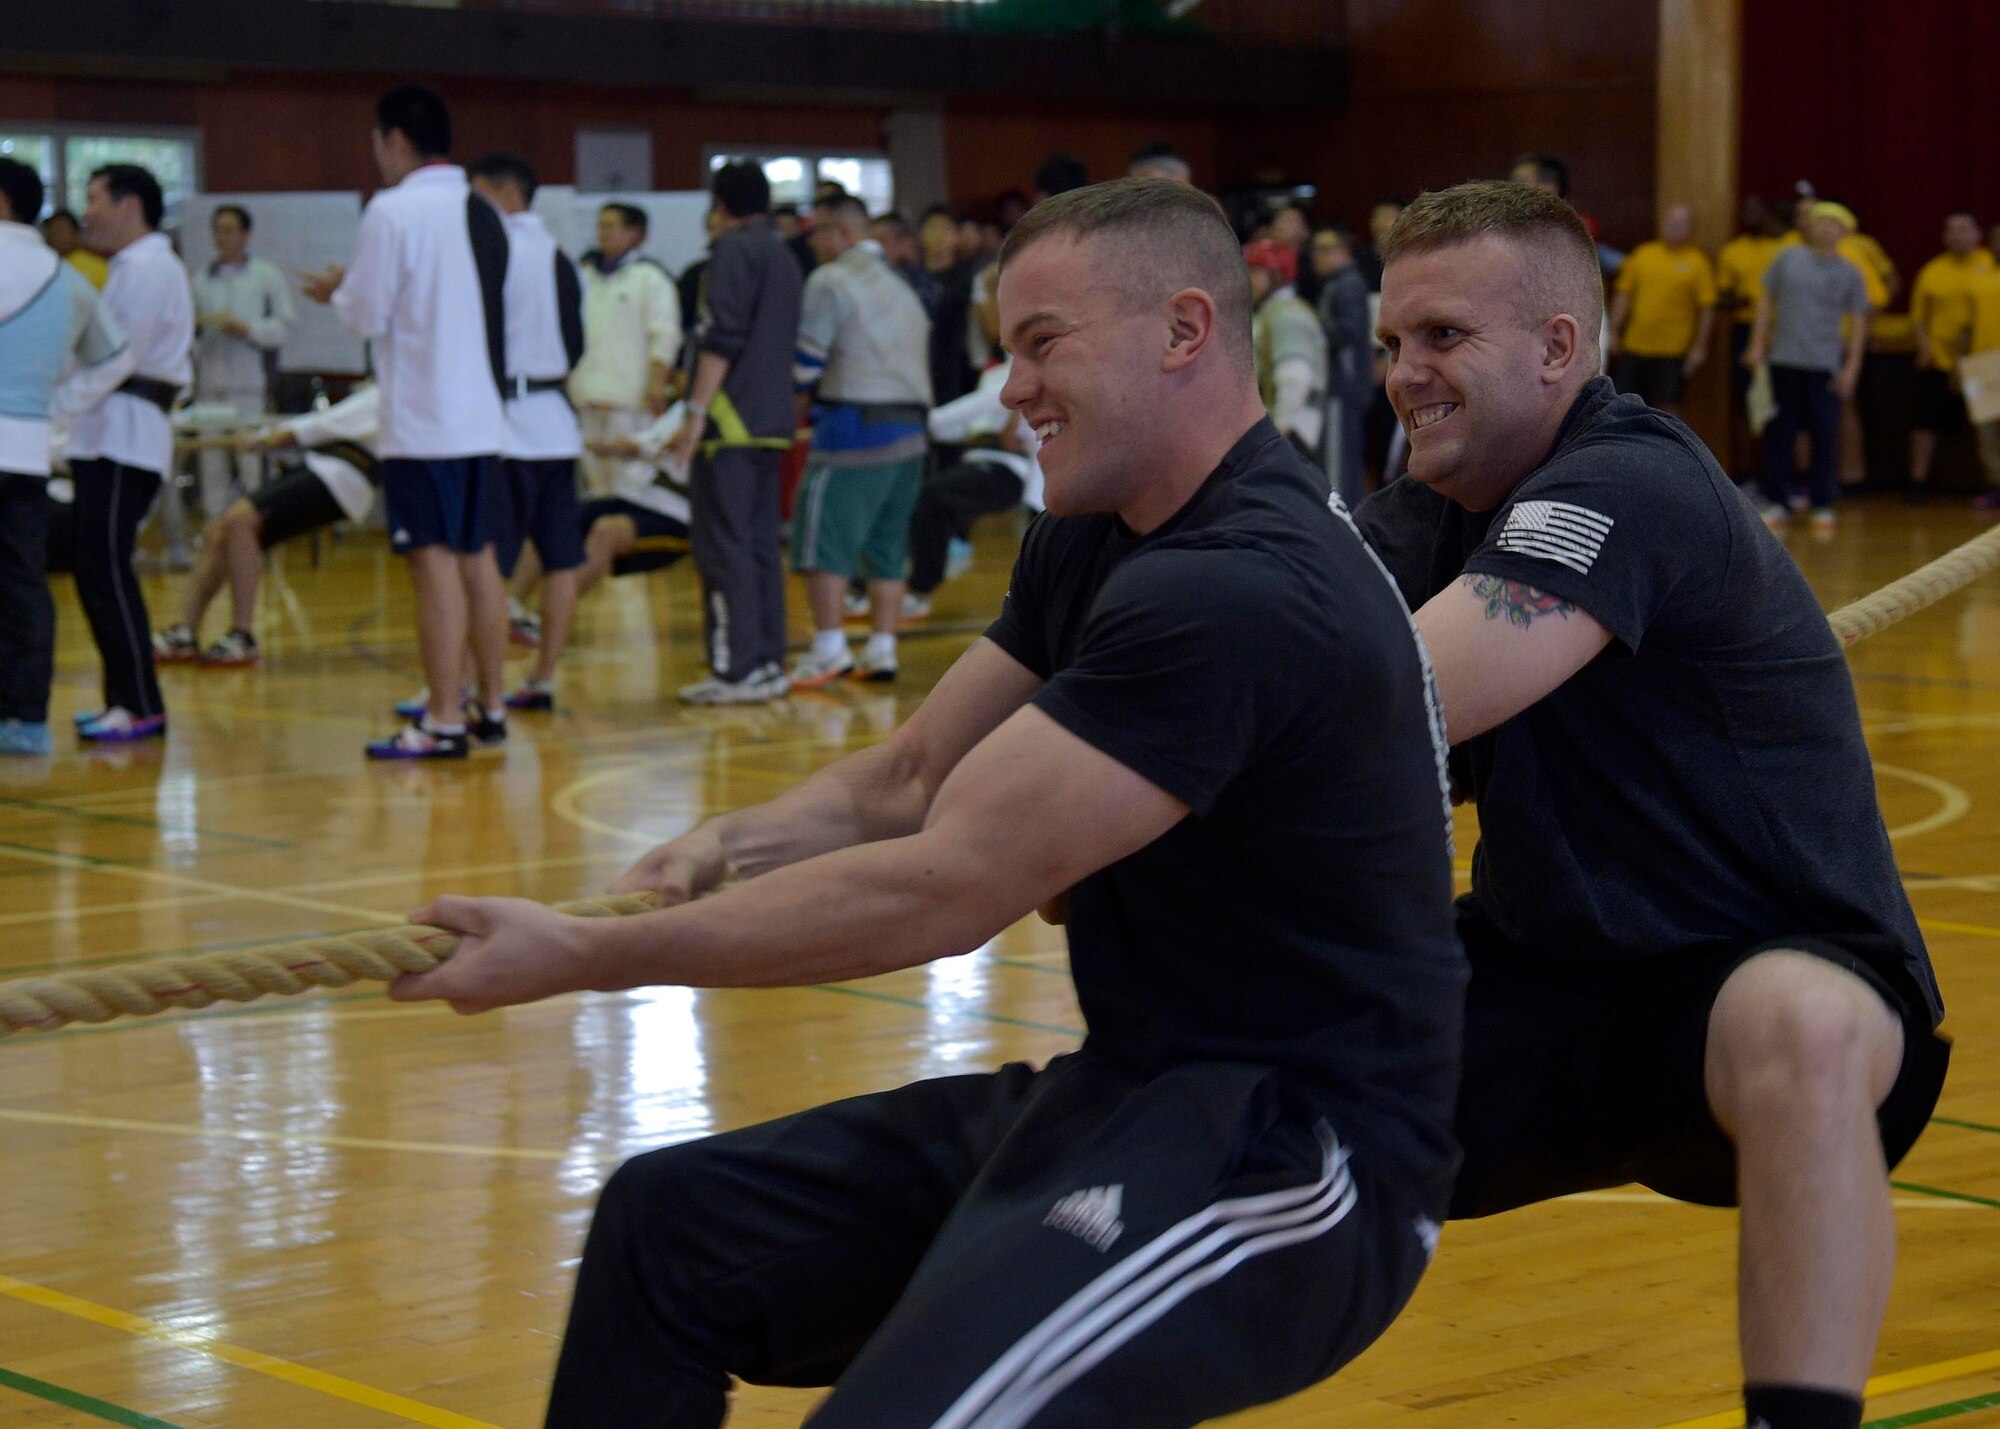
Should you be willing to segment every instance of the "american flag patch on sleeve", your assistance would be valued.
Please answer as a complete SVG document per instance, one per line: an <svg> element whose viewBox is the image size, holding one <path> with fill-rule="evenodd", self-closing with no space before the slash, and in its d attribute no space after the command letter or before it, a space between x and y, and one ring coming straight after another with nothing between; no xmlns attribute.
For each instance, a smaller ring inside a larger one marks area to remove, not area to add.
<svg viewBox="0 0 2000 1429"><path fill-rule="evenodd" d="M1515 504L1494 543L1497 549L1558 563L1581 574L1588 574L1614 522L1613 518L1571 503L1530 499Z"/></svg>

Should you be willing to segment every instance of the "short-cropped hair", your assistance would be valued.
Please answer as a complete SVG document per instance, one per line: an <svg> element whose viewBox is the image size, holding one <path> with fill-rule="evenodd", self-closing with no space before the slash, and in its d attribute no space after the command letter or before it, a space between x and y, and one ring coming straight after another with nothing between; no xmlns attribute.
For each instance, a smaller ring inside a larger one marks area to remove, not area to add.
<svg viewBox="0 0 2000 1429"><path fill-rule="evenodd" d="M418 156L426 158L440 158L450 154L452 146L452 127L448 104L436 90L422 84L405 84L391 89L377 102L375 125L380 134L402 132Z"/></svg>
<svg viewBox="0 0 2000 1429"><path fill-rule="evenodd" d="M519 154L508 151L498 151L481 156L467 165L468 177L483 178L495 185L511 182L518 188L524 201L532 203L538 187L538 178L531 164Z"/></svg>
<svg viewBox="0 0 2000 1429"><path fill-rule="evenodd" d="M1129 176L1072 190L1039 202L1011 229L999 254L1000 270L1034 243L1059 235L1077 242L1102 238L1116 241L1105 249L1105 262L1134 305L1158 302L1185 288L1199 288L1214 299L1219 327L1230 349L1247 363L1251 355L1251 295L1248 271L1239 242L1221 206L1203 191L1170 179Z"/></svg>
<svg viewBox="0 0 2000 1429"><path fill-rule="evenodd" d="M246 234L253 231L254 223L248 210L241 205L230 203L217 206L211 217L211 224L225 215L233 215Z"/></svg>
<svg viewBox="0 0 2000 1429"><path fill-rule="evenodd" d="M836 223L858 230L864 229L869 221L866 207L859 199L847 194L817 200L814 205L815 214L823 216L824 221Z"/></svg>
<svg viewBox="0 0 2000 1429"><path fill-rule="evenodd" d="M1603 308L1603 287L1596 246L1576 211L1563 199L1530 185L1508 181L1476 181L1422 194L1402 211L1383 245L1382 258L1385 268L1399 259L1490 238L1504 242L1520 254L1525 276L1516 293L1523 317L1535 326L1562 312L1577 319L1586 349L1597 349Z"/></svg>
<svg viewBox="0 0 2000 1429"><path fill-rule="evenodd" d="M32 224L36 222L45 198L45 185L35 169L13 158L0 158L0 193L7 198L12 221L22 224Z"/></svg>
<svg viewBox="0 0 2000 1429"><path fill-rule="evenodd" d="M769 182L760 165L753 161L742 160L722 165L713 173L712 190L715 199L730 217L740 219L766 214L770 208L770 193Z"/></svg>
<svg viewBox="0 0 2000 1429"><path fill-rule="evenodd" d="M102 180L110 197L115 201L135 196L140 204L142 216L149 229L158 229L163 217L164 203L162 191L154 175L142 166L124 163L114 163L95 170L90 176L93 181Z"/></svg>
<svg viewBox="0 0 2000 1429"><path fill-rule="evenodd" d="M600 211L615 214L623 226L634 229L643 237L648 233L649 221L646 211L639 207L619 202L610 202L603 205Z"/></svg>

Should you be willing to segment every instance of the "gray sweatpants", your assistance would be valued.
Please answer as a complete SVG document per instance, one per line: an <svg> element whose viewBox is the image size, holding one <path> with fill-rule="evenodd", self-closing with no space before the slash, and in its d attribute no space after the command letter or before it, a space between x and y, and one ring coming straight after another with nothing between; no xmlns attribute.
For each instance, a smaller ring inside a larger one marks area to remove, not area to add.
<svg viewBox="0 0 2000 1429"><path fill-rule="evenodd" d="M766 665L782 665L785 652L784 584L780 553L780 481L781 451L749 448L721 448L712 457L696 456L690 478L692 551L703 589L703 635L710 668L717 677L739 683Z"/></svg>

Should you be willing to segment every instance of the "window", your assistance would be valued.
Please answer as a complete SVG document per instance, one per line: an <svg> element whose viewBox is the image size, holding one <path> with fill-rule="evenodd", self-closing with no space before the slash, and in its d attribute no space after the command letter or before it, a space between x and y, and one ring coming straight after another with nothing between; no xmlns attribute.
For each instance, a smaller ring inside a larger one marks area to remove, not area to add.
<svg viewBox="0 0 2000 1429"><path fill-rule="evenodd" d="M137 163L149 169L160 182L169 217L180 201L199 191L199 138L194 130L156 129L127 132L100 131L94 128L50 125L0 131L0 154L36 167L48 188L45 212L64 206L82 215L90 173L110 163Z"/></svg>
<svg viewBox="0 0 2000 1429"><path fill-rule="evenodd" d="M894 206L893 181L889 160L880 154L830 153L785 154L754 150L710 149L707 163L711 173L726 163L746 158L759 162L770 184L773 205L794 205L803 210L810 208L816 183L824 181L836 182L860 199L871 214L878 214Z"/></svg>

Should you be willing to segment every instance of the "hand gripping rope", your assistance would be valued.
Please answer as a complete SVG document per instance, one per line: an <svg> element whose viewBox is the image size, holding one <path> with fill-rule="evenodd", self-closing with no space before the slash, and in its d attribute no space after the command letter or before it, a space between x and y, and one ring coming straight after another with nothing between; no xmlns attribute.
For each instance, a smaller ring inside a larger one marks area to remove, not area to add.
<svg viewBox="0 0 2000 1429"><path fill-rule="evenodd" d="M220 1001L245 1002L269 995L302 993L314 987L342 988L361 980L388 981L402 974L430 971L451 955L457 936L435 928L404 926L275 945L136 962L124 966L62 972L0 984L0 1038L21 1031L47 1031L75 1022L101 1023L122 1016L148 1016L172 1007L203 1008ZM1896 581L1830 614L1829 621L1844 646L1852 645L1911 616L2000 567L2000 527L1995 527ZM621 916L647 911L658 905L649 897L609 895L555 905L556 911L577 916Z"/></svg>

